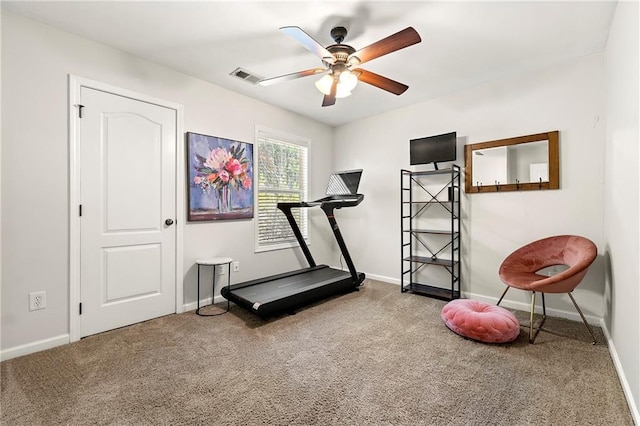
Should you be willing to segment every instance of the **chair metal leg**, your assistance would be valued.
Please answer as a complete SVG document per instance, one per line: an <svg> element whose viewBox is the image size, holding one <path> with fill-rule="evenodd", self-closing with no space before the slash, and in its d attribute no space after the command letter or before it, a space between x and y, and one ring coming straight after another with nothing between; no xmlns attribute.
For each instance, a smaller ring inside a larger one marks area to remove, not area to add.
<svg viewBox="0 0 640 426"><path fill-rule="evenodd" d="M534 328L534 320L535 300L535 292L532 292L531 306L530 311L530 317L529 338L529 343L533 343L535 338L533 334Z"/></svg>
<svg viewBox="0 0 640 426"><path fill-rule="evenodd" d="M532 290L530 311L529 334L529 341L532 345L540 331L543 331L543 326L547 318L546 315L545 293L541 292L542 300L542 317L540 321L536 326L535 321L535 312L536 292ZM577 303L573 297L571 292L567 293L571 299L583 322L587 328L592 338L592 345L596 345L596 338L593 329L588 323ZM496 305L500 304L510 287L507 286L498 301Z"/></svg>
<svg viewBox="0 0 640 426"><path fill-rule="evenodd" d="M535 292L532 292L531 310L530 314L529 335L529 343L533 344L538 334L541 330L546 320L546 309L545 302L544 293L541 293L542 297L543 314L540 322L537 326L534 324L535 310Z"/></svg>
<svg viewBox="0 0 640 426"><path fill-rule="evenodd" d="M510 287L508 285L506 288L499 299L496 305L500 305L500 304Z"/></svg>
<svg viewBox="0 0 640 426"><path fill-rule="evenodd" d="M573 297L571 292L568 293L568 294L572 301L576 309L580 315L582 319L583 322L587 328L592 338L593 339L591 344L594 345L596 344L596 338L594 334L593 330L586 320L581 310Z"/></svg>

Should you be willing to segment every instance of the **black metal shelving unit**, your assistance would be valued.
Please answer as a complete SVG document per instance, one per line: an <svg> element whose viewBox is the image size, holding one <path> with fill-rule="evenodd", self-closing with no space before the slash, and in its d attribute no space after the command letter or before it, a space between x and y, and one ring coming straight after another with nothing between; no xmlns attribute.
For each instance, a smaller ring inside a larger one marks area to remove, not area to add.
<svg viewBox="0 0 640 426"><path fill-rule="evenodd" d="M427 171L417 171L401 170L401 292L410 292L445 300L452 300L460 297L460 247L461 243L460 226L460 167L453 164L451 168ZM444 268L450 277L450 282L428 272L430 267Z"/></svg>

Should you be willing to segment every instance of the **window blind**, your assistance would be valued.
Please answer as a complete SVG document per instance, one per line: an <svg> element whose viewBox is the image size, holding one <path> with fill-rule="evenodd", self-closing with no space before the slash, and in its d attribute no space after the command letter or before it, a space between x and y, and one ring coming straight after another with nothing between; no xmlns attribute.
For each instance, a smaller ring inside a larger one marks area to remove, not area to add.
<svg viewBox="0 0 640 426"><path fill-rule="evenodd" d="M308 183L308 143L301 141L289 141L274 137L260 131L257 139L258 151L257 171L258 177L257 192L256 249L280 248L284 246L290 246L296 243L295 237L285 216L277 207L277 202L298 202L306 200ZM292 212L305 239L308 238L308 226L306 209L294 209Z"/></svg>

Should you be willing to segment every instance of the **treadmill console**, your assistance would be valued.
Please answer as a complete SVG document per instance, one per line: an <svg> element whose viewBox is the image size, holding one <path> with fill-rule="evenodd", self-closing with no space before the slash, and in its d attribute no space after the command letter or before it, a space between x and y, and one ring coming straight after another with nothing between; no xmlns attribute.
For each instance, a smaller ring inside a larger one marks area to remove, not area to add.
<svg viewBox="0 0 640 426"><path fill-rule="evenodd" d="M300 208L306 208L320 205L324 208L328 208L339 209L343 207L350 207L358 205L363 200L364 196L357 193L363 169L356 169L337 172L333 173L329 178L325 197L313 201L291 202L281 202L277 204L278 208L284 211L283 209Z"/></svg>
<svg viewBox="0 0 640 426"><path fill-rule="evenodd" d="M356 195L357 193L362 173L362 169L355 170L350 170L333 173L330 177L328 183L326 193L327 196L347 195Z"/></svg>
<svg viewBox="0 0 640 426"><path fill-rule="evenodd" d="M333 195L322 198L313 202L314 206L320 204L324 206L329 205L334 208L339 209L343 207L349 207L358 205L363 200L364 196L361 194L350 194L346 195Z"/></svg>

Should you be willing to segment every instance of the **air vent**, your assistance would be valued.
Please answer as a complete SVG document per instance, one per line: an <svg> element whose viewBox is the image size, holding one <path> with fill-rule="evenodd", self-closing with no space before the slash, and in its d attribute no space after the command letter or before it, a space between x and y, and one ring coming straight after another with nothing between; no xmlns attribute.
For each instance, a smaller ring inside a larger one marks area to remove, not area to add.
<svg viewBox="0 0 640 426"><path fill-rule="evenodd" d="M238 78L253 84L259 83L258 82L263 79L263 77L253 74L247 70L239 67L234 70L234 71L230 73L230 75Z"/></svg>

